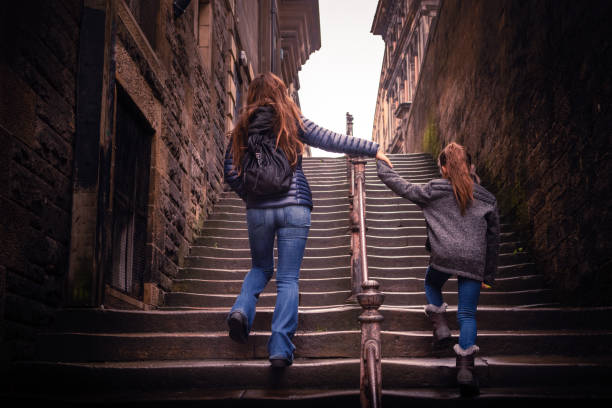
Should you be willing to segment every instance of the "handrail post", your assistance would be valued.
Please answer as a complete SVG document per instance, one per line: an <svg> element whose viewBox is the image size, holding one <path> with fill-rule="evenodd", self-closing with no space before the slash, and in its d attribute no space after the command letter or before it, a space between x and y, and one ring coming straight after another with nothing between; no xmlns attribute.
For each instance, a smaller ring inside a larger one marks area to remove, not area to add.
<svg viewBox="0 0 612 408"><path fill-rule="evenodd" d="M378 311L384 300L384 294L378 290L379 286L378 282L369 279L367 256L365 221L365 170L366 160L362 158L355 158L351 160L354 167L355 181L353 214L358 218L356 223L358 227L358 236L357 243L353 242L354 246L358 250L356 260L359 264L354 267L359 266L362 290L356 295L357 299L363 310L358 319L361 325L360 385L360 399L362 408L381 408L382 380L382 370L381 361L382 355L380 325L384 318Z"/></svg>
<svg viewBox="0 0 612 408"><path fill-rule="evenodd" d="M362 278L361 255L359 233L359 216L358 211L359 209L358 198L355 193L356 189L355 178L355 166L351 157L347 155L347 177L349 181L349 193L348 197L349 203L349 224L351 232L350 249L351 247L351 293L345 302L357 302L357 294L362 292L361 284L363 280ZM353 136L353 117L348 111L346 114L346 132L348 136Z"/></svg>

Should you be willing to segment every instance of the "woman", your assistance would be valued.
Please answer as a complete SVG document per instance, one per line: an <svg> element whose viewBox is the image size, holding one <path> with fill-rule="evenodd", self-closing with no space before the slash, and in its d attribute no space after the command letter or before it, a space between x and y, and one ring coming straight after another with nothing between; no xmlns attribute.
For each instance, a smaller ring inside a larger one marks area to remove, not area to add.
<svg viewBox="0 0 612 408"><path fill-rule="evenodd" d="M425 292L428 303L424 310L434 325L434 342L443 344L450 340L451 333L443 317L447 304L443 302L441 288L451 275L456 275L458 280L458 306L457 317L460 329L459 342L454 347L457 357L457 379L463 394L478 394L478 383L474 373L474 355L479 349L475 343L477 334L476 313L481 286L493 284L496 272L499 242L499 222L496 198L483 187L476 183L470 171L471 163L464 148L456 143L450 143L440 153L438 163L443 179L433 180L424 185L413 184L403 179L381 161L377 162L378 174L382 181L397 194L412 201L422 209L427 223L428 239L431 254L425 280Z"/></svg>
<svg viewBox="0 0 612 408"><path fill-rule="evenodd" d="M252 263L252 267L244 280L241 290L228 316L229 336L237 342L246 343L255 315L255 306L260 294L273 275L274 261L273 250L275 237L277 237L278 259L276 279L277 295L268 347L270 364L275 367L284 367L292 364L295 347L291 341L297 328L299 295L298 288L299 272L310 226L310 218L313 205L311 192L302 168L302 155L305 143L329 151L354 155L374 156L390 164L389 160L378 148L377 144L364 139L345 136L319 127L301 116L300 110L289 95L286 87L282 80L272 73L264 73L255 77L249 86L246 104L234 128L230 133L231 138L226 154L224 171L226 183L246 202L248 232ZM294 170L289 192L262 197L247 193L241 179L243 159L249 137L254 134L274 138L277 147L283 151Z"/></svg>

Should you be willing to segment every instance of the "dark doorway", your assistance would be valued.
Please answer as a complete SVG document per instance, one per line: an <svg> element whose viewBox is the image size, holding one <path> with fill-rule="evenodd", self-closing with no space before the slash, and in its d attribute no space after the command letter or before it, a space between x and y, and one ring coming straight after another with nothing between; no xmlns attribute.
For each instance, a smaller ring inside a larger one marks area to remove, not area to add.
<svg viewBox="0 0 612 408"><path fill-rule="evenodd" d="M112 205L113 209L112 252L112 270L105 280L111 286L136 298L142 299L145 262L145 249L147 230L147 218L152 135L154 131L124 90L118 86L116 112L116 129L114 146L113 191Z"/></svg>

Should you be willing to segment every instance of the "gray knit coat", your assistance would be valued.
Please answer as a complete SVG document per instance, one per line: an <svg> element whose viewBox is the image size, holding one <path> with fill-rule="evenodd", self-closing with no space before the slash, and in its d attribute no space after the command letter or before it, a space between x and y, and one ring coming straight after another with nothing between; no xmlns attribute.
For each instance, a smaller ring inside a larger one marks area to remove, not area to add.
<svg viewBox="0 0 612 408"><path fill-rule="evenodd" d="M482 186L474 182L474 199L467 207L464 215L462 216L454 195L450 181L446 179L435 179L426 184L414 184L404 179L385 163L379 160L377 164L378 176L395 193L413 202L422 209L428 226L428 235L431 246L430 264L434 269L451 274L485 282L490 285L494 283L497 267L499 244L499 218L496 198Z"/></svg>

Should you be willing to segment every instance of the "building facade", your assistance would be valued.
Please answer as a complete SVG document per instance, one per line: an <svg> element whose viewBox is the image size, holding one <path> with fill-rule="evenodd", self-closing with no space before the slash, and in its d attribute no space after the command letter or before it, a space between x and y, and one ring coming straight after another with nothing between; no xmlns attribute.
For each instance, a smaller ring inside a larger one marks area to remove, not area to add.
<svg viewBox="0 0 612 408"><path fill-rule="evenodd" d="M382 36L385 43L385 49L377 97L372 137L374 141L380 144L386 152L399 153L411 151L407 145L406 129L405 125L416 90L419 85L420 71L426 52L430 30L435 21L439 7L440 0L379 0L371 30L372 34Z"/></svg>
<svg viewBox="0 0 612 408"><path fill-rule="evenodd" d="M222 162L228 134L243 102L249 82L258 72L273 71L284 79L295 99L299 88L298 70L321 43L317 0L150 0L60 0L3 3L1 20L0 105L1 178L3 187L0 196L2 255L0 259L0 317L2 321L3 359L28 356L36 330L46 324L59 306L108 306L148 310L162 304L187 250L223 188Z"/></svg>

